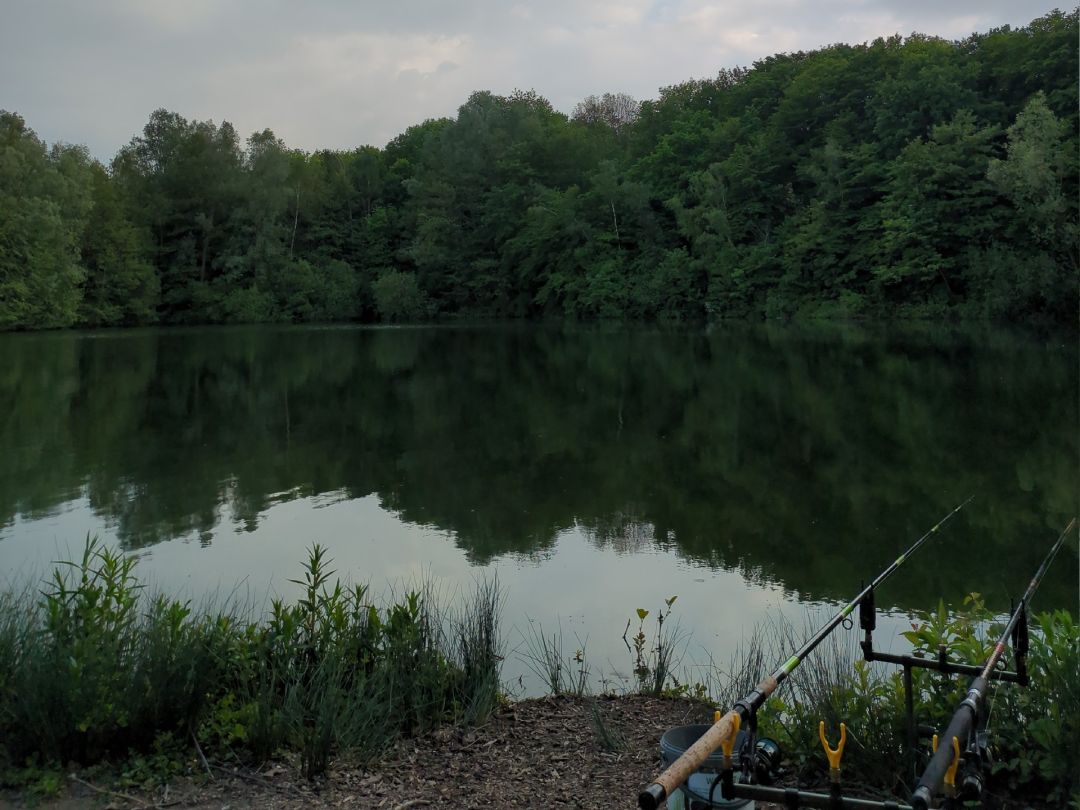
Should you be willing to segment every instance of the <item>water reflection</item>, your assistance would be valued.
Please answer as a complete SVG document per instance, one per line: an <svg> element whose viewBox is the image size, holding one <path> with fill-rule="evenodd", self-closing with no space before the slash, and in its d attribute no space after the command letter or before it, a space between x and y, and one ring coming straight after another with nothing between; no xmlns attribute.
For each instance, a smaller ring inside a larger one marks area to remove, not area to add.
<svg viewBox="0 0 1080 810"><path fill-rule="evenodd" d="M504 556L551 553L560 534L577 529L594 545L628 555L657 549L815 599L838 599L973 491L979 498L933 550L935 565L889 590L898 605L921 606L938 595L978 590L998 596L1017 589L1078 504L1077 351L1075 338L1039 339L994 331L736 326L697 331L565 329L522 327L396 329L258 328L0 336L0 528L0 538L82 496L126 547L137 548L180 536L210 538L223 519L256 533L271 506L315 495L351 499L373 495L403 521L448 531L474 564ZM1042 601L1073 604L1076 548L1045 587Z"/></svg>

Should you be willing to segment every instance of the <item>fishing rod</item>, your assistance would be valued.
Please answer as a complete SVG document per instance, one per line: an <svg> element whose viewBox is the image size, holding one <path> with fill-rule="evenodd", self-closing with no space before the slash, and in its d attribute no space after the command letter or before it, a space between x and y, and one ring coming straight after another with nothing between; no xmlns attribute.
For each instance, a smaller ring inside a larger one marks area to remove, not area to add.
<svg viewBox="0 0 1080 810"><path fill-rule="evenodd" d="M948 794L955 794L955 775L961 756L960 747L963 740L965 751L970 751L969 741L980 715L980 709L988 690L990 678L1002 656L1009 641L1018 630L1021 635L1026 631L1026 615L1027 607L1042 579L1076 522L1074 517L1058 538L1030 582L1017 607L1013 612L997 643L985 663L980 674L972 680L968 693L951 719L943 736L945 743L937 747L914 791L911 804L918 810L928 810L939 788L945 781ZM1019 626L1023 618L1024 626Z"/></svg>
<svg viewBox="0 0 1080 810"><path fill-rule="evenodd" d="M684 783L721 744L732 737L744 720L750 721L765 701L816 647L840 624L847 619L867 594L879 586L947 522L972 500L974 496L970 496L937 523L905 551L852 600L831 618L823 627L772 674L766 678L748 695L739 701L659 776L638 794L638 805L643 810L654 810L677 788Z"/></svg>

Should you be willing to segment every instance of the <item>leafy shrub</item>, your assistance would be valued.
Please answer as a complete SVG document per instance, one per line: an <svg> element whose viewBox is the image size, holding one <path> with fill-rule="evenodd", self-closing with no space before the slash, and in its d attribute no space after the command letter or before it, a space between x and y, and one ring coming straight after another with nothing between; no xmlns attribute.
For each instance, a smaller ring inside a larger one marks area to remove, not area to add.
<svg viewBox="0 0 1080 810"><path fill-rule="evenodd" d="M484 586L464 618L444 629L443 622L419 592L411 592L382 611L370 602L366 586L344 587L327 568L325 552L317 545L312 548L303 580L292 580L303 587L302 596L292 605L275 599L266 628L250 629L245 671L233 684L241 706L231 701L219 706L220 716L213 719L209 728L232 743L241 742L258 758L266 758L282 747L299 752L304 773L310 777L324 771L334 750L347 749L363 757L374 755L388 740L445 722L483 719L496 704L500 655L497 619L498 596L495 586ZM456 649L447 639L448 634L457 640Z"/></svg>
<svg viewBox="0 0 1080 810"><path fill-rule="evenodd" d="M900 634L912 644L914 656L936 658L943 650L949 660L972 664L986 660L992 644L987 638L993 616L978 593L973 593L965 597L962 608L950 611L941 600L936 610L916 613L912 629ZM931 724L936 728L944 728L966 694L971 679L924 669L913 669L912 676L916 716L922 722Z"/></svg>
<svg viewBox="0 0 1080 810"><path fill-rule="evenodd" d="M378 278L373 285L375 304L381 320L388 322L407 322L423 320L430 315L430 304L426 295L418 285L415 274L390 271Z"/></svg>
<svg viewBox="0 0 1080 810"><path fill-rule="evenodd" d="M90 764L112 756L127 757L135 774L169 772L161 763L196 739L211 756L261 760L284 748L299 753L303 772L311 777L325 770L334 751L349 750L368 757L392 738L444 722L481 721L497 703L500 654L497 585L483 585L459 618L444 618L416 591L380 610L362 586L347 588L334 579L323 548L312 548L296 602L275 601L266 620L251 621L226 610L196 612L185 602L144 595L134 573L136 561L88 540L80 563L61 563L40 598L30 590L0 593L0 781L16 780L15 769L27 761Z"/></svg>
<svg viewBox="0 0 1080 810"><path fill-rule="evenodd" d="M1005 687L1000 694L1001 705L994 710L997 750L994 771L1011 790L1032 795L1045 795L1051 803L1064 805L1067 798L1080 803L1080 720L1080 627L1066 610L1033 616L1034 634L1028 659L1028 669L1031 681L1027 688Z"/></svg>
<svg viewBox="0 0 1080 810"><path fill-rule="evenodd" d="M88 540L81 561L59 566L37 605L28 603L26 594L18 605L19 626L14 634L14 662L6 677L13 690L1 695L5 746L12 762L34 754L48 761L91 761L151 744L159 732L187 733L201 710L205 683L218 675L209 645L203 640L186 604L159 598L143 600L133 572L135 561Z"/></svg>

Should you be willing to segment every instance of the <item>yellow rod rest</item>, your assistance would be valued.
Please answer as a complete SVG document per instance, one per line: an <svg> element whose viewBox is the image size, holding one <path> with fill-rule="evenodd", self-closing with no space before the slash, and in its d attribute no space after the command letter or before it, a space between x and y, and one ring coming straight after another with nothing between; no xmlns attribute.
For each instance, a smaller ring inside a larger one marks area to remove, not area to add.
<svg viewBox="0 0 1080 810"><path fill-rule="evenodd" d="M958 739L955 735L952 739L953 758L944 776L943 782L946 787L946 794L951 795L954 793L956 776L960 762L960 748ZM938 746L939 738L936 733L932 739L932 751L936 753Z"/></svg>
<svg viewBox="0 0 1080 810"><path fill-rule="evenodd" d="M741 717L737 712L733 712L731 731L729 735L721 741L721 748L726 761L724 766L729 767L736 739L740 729L741 723ZM716 713L716 720L718 723L721 714L718 710Z"/></svg>
<svg viewBox="0 0 1080 810"><path fill-rule="evenodd" d="M954 786L956 776L960 762L960 748L958 739L955 735L952 739L953 759L944 777L944 783L949 786Z"/></svg>
<svg viewBox="0 0 1080 810"><path fill-rule="evenodd" d="M838 746L835 750L831 748L825 735L825 722L823 720L819 722L819 737L830 765L830 770L839 771L844 748L846 744L846 723L840 723L840 738Z"/></svg>

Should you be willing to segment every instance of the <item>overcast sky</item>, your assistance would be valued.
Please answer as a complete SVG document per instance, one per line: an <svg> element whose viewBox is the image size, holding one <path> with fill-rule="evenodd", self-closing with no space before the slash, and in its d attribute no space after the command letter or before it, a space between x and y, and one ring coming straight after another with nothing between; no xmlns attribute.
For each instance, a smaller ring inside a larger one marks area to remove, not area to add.
<svg viewBox="0 0 1080 810"><path fill-rule="evenodd" d="M1055 6L1038 0L606 0L544 0L537 2L479 0L0 0L0 108L19 112L44 140L85 143L98 158L108 159L144 125L151 111L162 106L190 118L232 121L243 136L268 126L291 146L307 149L382 145L410 125L432 117L452 115L472 90L534 89L565 112L586 95L622 91L641 99L656 97L658 87L701 77L775 53L916 31L954 38L1005 24L1024 25Z"/></svg>

